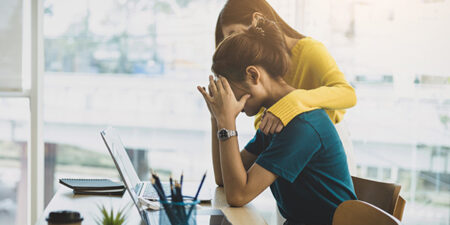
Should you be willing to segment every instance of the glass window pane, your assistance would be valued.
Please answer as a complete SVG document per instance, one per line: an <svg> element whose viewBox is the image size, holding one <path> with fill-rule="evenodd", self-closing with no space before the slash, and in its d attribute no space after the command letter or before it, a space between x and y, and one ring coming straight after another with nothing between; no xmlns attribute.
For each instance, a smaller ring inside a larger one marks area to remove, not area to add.
<svg viewBox="0 0 450 225"><path fill-rule="evenodd" d="M110 0L101 2L66 0L62 1L46 0L44 6L45 70L44 123L46 150L46 201L50 200L54 191L59 187L58 179L64 177L108 177L118 179L117 171L100 136L100 131L110 125L117 129L139 176L144 180L148 180L150 167L166 179L172 172L177 178L183 170L186 180L200 180L204 171L212 168L210 152L210 116L203 99L196 89L197 84L205 84L210 70L211 56L215 48L213 35L216 18L224 1L189 0L185 1L120 1ZM253 135L252 119L242 115L239 119L241 141L246 143Z"/></svg>
<svg viewBox="0 0 450 225"><path fill-rule="evenodd" d="M0 185L0 224L12 224L23 225L27 224L26 217L27 219L27 149L29 141L30 126L29 121L29 103L28 99L20 98L4 98L0 97Z"/></svg>

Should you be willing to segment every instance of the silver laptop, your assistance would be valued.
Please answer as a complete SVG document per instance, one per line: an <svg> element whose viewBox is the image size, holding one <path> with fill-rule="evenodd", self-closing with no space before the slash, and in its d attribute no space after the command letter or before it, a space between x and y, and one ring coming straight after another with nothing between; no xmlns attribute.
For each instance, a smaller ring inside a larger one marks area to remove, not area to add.
<svg viewBox="0 0 450 225"><path fill-rule="evenodd" d="M150 182L142 182L139 178L127 154L119 136L117 132L112 128L110 127L100 133L113 159L123 181L125 186L138 197L142 197L145 199L152 201L157 201L159 198L155 190ZM183 182L183 195L194 197L200 182ZM206 183L201 191L198 197L199 201L210 201L212 198L211 190ZM162 182L166 194L170 194L170 187L168 182Z"/></svg>

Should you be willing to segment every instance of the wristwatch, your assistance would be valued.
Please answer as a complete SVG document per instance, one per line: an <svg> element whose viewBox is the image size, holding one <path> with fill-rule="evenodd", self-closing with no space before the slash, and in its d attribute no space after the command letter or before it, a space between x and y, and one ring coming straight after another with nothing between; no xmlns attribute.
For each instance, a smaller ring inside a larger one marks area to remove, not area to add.
<svg viewBox="0 0 450 225"><path fill-rule="evenodd" d="M237 131L232 130L228 130L224 128L223 128L219 130L218 129L217 136L220 141L224 141L234 136L237 136L238 135Z"/></svg>

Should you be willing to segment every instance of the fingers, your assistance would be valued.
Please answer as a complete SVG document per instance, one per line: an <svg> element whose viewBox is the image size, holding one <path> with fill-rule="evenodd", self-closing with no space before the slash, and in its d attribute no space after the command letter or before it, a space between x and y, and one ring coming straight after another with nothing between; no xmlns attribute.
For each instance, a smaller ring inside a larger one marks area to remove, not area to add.
<svg viewBox="0 0 450 225"><path fill-rule="evenodd" d="M275 121L272 125L270 130L269 133L272 134L276 133L276 131L278 128L280 122L279 121Z"/></svg>
<svg viewBox="0 0 450 225"><path fill-rule="evenodd" d="M284 126L281 120L274 115L269 112L265 112L261 121L260 127L259 127L262 132L267 135L281 132L284 127Z"/></svg>
<svg viewBox="0 0 450 225"><path fill-rule="evenodd" d="M223 88L225 91L230 93L231 91L232 93L231 88L228 82L228 81L225 77L219 76L220 81L221 79L221 83L223 87Z"/></svg>
<svg viewBox="0 0 450 225"><path fill-rule="evenodd" d="M202 94L204 98L207 102L208 103L212 101L212 97L207 93L205 88L203 87L197 86L197 88L201 94Z"/></svg>
<svg viewBox="0 0 450 225"><path fill-rule="evenodd" d="M268 120L267 123L263 129L264 130L260 130L266 135L267 135L271 134L269 133L271 128L273 124L273 120L269 119L266 120Z"/></svg>
<svg viewBox="0 0 450 225"><path fill-rule="evenodd" d="M204 92L206 92L206 88L204 87L200 87L202 88ZM209 91L209 95L212 99L213 95L212 97L210 92ZM208 101L207 104L208 108L210 108Z"/></svg>
<svg viewBox="0 0 450 225"><path fill-rule="evenodd" d="M239 102L242 106L243 107L248 99L250 98L250 94L245 94L247 95L242 96L240 100L239 101Z"/></svg>
<svg viewBox="0 0 450 225"><path fill-rule="evenodd" d="M277 128L275 129L275 133L277 133L281 132L284 127L283 123L280 121L278 124Z"/></svg>
<svg viewBox="0 0 450 225"><path fill-rule="evenodd" d="M262 114L262 118L264 118L267 112L267 108L266 110L265 108Z"/></svg>
<svg viewBox="0 0 450 225"><path fill-rule="evenodd" d="M216 96L217 94L218 88L217 90L216 82L215 82L213 77L211 74L209 77L210 84L209 82L208 89L209 89L212 96Z"/></svg>
<svg viewBox="0 0 450 225"><path fill-rule="evenodd" d="M210 96L213 97L212 92L209 85L208 86L208 91ZM203 89L206 91L206 90L204 87Z"/></svg>
<svg viewBox="0 0 450 225"><path fill-rule="evenodd" d="M267 124L268 119L264 117L264 115L263 113L261 120L261 122L259 126L259 128L262 132L264 130Z"/></svg>
<svg viewBox="0 0 450 225"><path fill-rule="evenodd" d="M224 88L222 83L222 79L219 77L216 82L216 85L218 93L222 93L224 92Z"/></svg>

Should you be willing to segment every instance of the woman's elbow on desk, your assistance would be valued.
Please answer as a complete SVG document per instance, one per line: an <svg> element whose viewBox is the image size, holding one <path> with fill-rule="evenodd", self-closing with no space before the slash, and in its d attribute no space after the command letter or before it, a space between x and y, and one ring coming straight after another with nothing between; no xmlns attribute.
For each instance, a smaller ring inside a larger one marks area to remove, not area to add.
<svg viewBox="0 0 450 225"><path fill-rule="evenodd" d="M258 194L249 192L249 190L244 187L238 188L233 189L235 190L227 190L225 186L225 194L226 200L228 204L229 205L233 207L241 207L247 204L255 198Z"/></svg>
<svg viewBox="0 0 450 225"><path fill-rule="evenodd" d="M232 207L241 207L247 204L250 201L246 201L244 197L238 194L226 194L226 200L229 206L230 205Z"/></svg>

